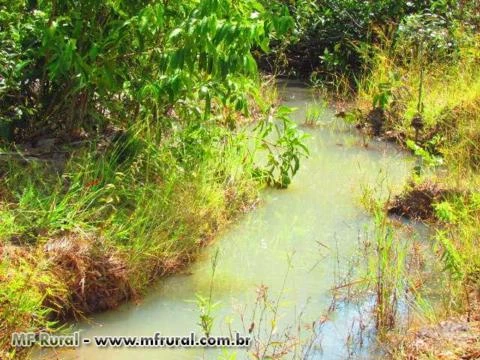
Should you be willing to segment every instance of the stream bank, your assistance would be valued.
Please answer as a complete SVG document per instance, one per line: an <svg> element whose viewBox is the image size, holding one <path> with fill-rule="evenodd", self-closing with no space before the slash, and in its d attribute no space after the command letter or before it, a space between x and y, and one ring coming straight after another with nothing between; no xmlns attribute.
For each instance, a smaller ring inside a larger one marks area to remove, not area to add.
<svg viewBox="0 0 480 360"><path fill-rule="evenodd" d="M221 303L214 312L213 335L228 335L231 330L246 334L251 323L255 323L257 346L250 351L266 350L270 355L275 351L265 338L268 334L271 317L277 317L275 328L277 335L296 337L303 343L313 336L307 356L312 359L342 359L351 351L346 344L358 319L360 309L355 305L342 305L325 320L321 314L327 314L332 301L331 290L349 266L349 260L356 255L358 244L369 238L374 230L373 218L363 210L360 202L363 186L375 186L379 194L387 196L389 192L403 187L413 165L413 160L392 145L381 141L373 141L367 149L362 144L362 138L351 128L338 119L332 109L324 108L316 127L302 127L310 136L308 143L311 155L304 163L292 184L285 190L268 189L261 193L261 206L246 214L221 234L218 238L186 272L161 280L139 304L127 304L116 310L95 316L91 321L78 323L75 328L80 329L85 337L108 335L146 336L158 331L167 335L183 335L192 331L201 332L196 295L207 296L211 288L213 301ZM162 359L191 359L199 356L209 359L217 359L223 353L219 350L115 349L98 349L91 346L85 346L73 352L61 353L60 359L102 359L106 356L124 360L136 355L146 359L156 359L161 354ZM293 84L280 90L284 104L298 109L292 115L301 127L311 107L322 102L310 88ZM279 306L262 321L251 321L260 293L262 298L280 299ZM302 355L302 347L292 345L286 347L287 356ZM360 352L368 358L372 347L366 346ZM213 278L211 259L218 257ZM369 311L370 305L365 303L361 311ZM231 350L240 358L247 354ZM297 333L296 325L303 330Z"/></svg>

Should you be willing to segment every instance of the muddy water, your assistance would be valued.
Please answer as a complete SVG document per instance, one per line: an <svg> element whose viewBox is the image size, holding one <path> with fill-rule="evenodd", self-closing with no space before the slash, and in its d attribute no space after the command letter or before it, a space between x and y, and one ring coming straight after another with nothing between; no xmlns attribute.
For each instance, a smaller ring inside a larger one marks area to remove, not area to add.
<svg viewBox="0 0 480 360"><path fill-rule="evenodd" d="M275 298L281 292L282 298L278 312L278 330L298 322L300 312L302 324L311 324L323 314L331 302L331 289L335 284L335 275L340 264L355 252L359 236L363 236L372 219L362 208L359 202L363 185L376 185L386 191L403 185L413 164L412 160L393 147L383 142L371 141L368 148L362 147L362 140L354 131L332 127L335 118L332 110L327 110L322 118L324 126L303 129L311 135L308 142L312 156L303 162L301 170L288 190L267 190L262 194L263 200L259 207L242 218L221 235L216 243L207 250L202 258L190 268L188 274L177 275L161 281L139 305L129 304L119 309L96 316L91 323L78 324L85 338L100 335L147 336L159 331L166 335L184 335L193 330L200 333L197 308L193 301L196 293L208 295L211 276L211 258L218 248L219 256L214 281L213 298L221 304L215 313L214 335L228 335L228 328L244 333L238 312L249 314L255 299L257 287L262 284L268 285L270 297ZM59 354L59 358L94 360L117 359L218 359L222 353L214 350L100 349L90 345L71 352ZM347 355L345 345L356 312L347 307L338 310L322 333L320 340L310 353L309 358L324 359L344 359ZM307 104L318 100L309 89L299 86L290 86L283 90L284 104L299 108L293 115L300 124L304 121ZM238 359L248 358L245 352L237 351ZM307 328L303 333L306 340L311 334ZM287 273L289 257L291 270Z"/></svg>

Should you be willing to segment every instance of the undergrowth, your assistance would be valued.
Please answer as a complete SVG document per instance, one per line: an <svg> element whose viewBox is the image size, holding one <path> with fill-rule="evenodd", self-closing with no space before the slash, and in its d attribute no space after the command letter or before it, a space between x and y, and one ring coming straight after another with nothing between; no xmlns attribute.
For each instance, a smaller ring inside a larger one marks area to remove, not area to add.
<svg viewBox="0 0 480 360"><path fill-rule="evenodd" d="M183 149L183 144L178 142L178 137L188 136L189 128L176 134L160 147L149 134L151 127L146 124L137 129L131 129L127 138L113 143L101 153L87 149L79 150L66 164L62 174L52 174L44 165L35 161L24 164L11 163L1 181L4 191L0 213L2 221L1 238L2 265L0 269L1 286L2 348L8 346L8 334L14 331L49 329L54 325L49 319L60 319L115 307L122 301L139 295L157 277L177 270L195 258L201 248L237 213L248 208L256 198L259 183L253 176L253 158L248 155L244 133L232 134L215 128L197 144L191 144L207 151L196 159L187 159L193 151ZM110 290L108 295L103 288Z"/></svg>
<svg viewBox="0 0 480 360"><path fill-rule="evenodd" d="M369 48L365 55L370 68L368 76L358 80L358 97L357 104L363 115L358 118L362 125L376 126L366 114L373 110L383 113L380 136L395 140L411 151L418 160L411 182L397 200L404 203L402 214L415 218L415 211L420 210L422 220L432 223L435 229L431 238L434 258L427 266L431 269L439 267L439 276L429 279L422 286L435 290L436 296L424 298L416 304L417 316L435 321L448 317L465 315L468 321L478 320L478 313L480 297L480 250L478 223L480 214L478 186L479 182L480 150L479 146L480 122L480 36L465 24L457 23L446 26L441 16L417 15L406 18L397 30L388 29L383 31L381 44ZM398 264L395 257L388 260L387 266L394 270ZM380 307L379 321L383 321L383 307ZM389 285L388 281L383 281L382 290ZM408 348L402 356L408 356ZM382 246L385 252L389 247ZM435 310L432 317L432 306Z"/></svg>
<svg viewBox="0 0 480 360"><path fill-rule="evenodd" d="M15 0L0 6L0 358L23 357L27 351L19 353L10 346L10 335L16 331L58 330L65 320L116 307L122 302L139 296L157 278L175 271L189 263L237 213L248 210L255 202L258 190L265 184L285 188L299 169L300 158L308 152L287 108L277 107L272 84L266 81L262 84L252 52L268 52L270 40L278 40L292 28L293 22L285 6L266 7L254 0L237 1L223 0L170 2L160 1L70 1L54 2ZM258 150L264 151L265 165L258 161Z"/></svg>

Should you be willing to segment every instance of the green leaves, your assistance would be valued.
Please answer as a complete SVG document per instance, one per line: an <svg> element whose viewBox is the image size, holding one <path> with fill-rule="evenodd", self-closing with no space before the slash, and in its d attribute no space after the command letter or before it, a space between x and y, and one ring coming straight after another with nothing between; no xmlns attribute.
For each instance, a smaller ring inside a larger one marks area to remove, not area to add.
<svg viewBox="0 0 480 360"><path fill-rule="evenodd" d="M253 49L268 52L271 39L278 39L293 28L293 21L286 6L278 4L273 8L266 8L257 0L217 0L174 2L155 0L144 2L132 2L123 0L36 2L33 9L27 10L25 0L14 0L13 10L0 12L0 25L11 30L9 35L0 35L2 53L8 59L9 52L15 52L15 61L11 61L9 74L0 74L3 79L12 79L9 83L0 84L0 97L14 98L17 103L25 102L25 107L13 107L0 119L3 123L16 112L19 118L29 121L29 129L39 129L48 132L77 128L91 128L111 122L126 126L137 121L154 121L168 127L188 129L183 149L192 147L202 153L202 147L193 144L207 144L204 134L211 134L209 127L222 125L230 130L236 128L235 119L248 115L253 101L260 98L258 92L258 68L252 53ZM307 152L301 137L288 117L288 109L279 108L274 122L267 122L267 133L272 132L276 138L275 152L270 148L269 170L271 181L285 188L298 170L300 154Z"/></svg>
<svg viewBox="0 0 480 360"><path fill-rule="evenodd" d="M180 39L180 35L183 33L183 29L179 28L175 28L170 34L168 38L168 40L172 43Z"/></svg>
<svg viewBox="0 0 480 360"><path fill-rule="evenodd" d="M289 186L293 177L298 171L300 167L300 159L309 155L308 149L304 142L307 136L298 130L296 123L291 120L289 116L294 109L284 106L280 106L275 113L258 125L256 129L258 139L262 147L268 151L268 159L266 164L263 168L258 170L258 176L262 177L269 185L281 188L285 188Z"/></svg>
<svg viewBox="0 0 480 360"><path fill-rule="evenodd" d="M279 36L280 37L284 35L289 31L293 29L294 25L293 19L288 13L287 9L283 8L283 12L282 16L278 17L274 17L272 21L273 27L278 37Z"/></svg>
<svg viewBox="0 0 480 360"><path fill-rule="evenodd" d="M454 279L461 279L464 275L464 269L466 268L464 259L462 258L462 254L457 248L448 235L445 231L437 231L436 238L442 249L442 254L441 258L444 264L444 270L448 270Z"/></svg>
<svg viewBox="0 0 480 360"><path fill-rule="evenodd" d="M407 147L414 152L414 153L422 162L426 167L437 167L443 164L443 160L441 157L431 153L427 150L418 145L413 141L411 140L407 140L406 143Z"/></svg>
<svg viewBox="0 0 480 360"><path fill-rule="evenodd" d="M64 74L69 73L77 59L76 60L77 55L76 50L77 50L76 39L68 39L66 42L62 42L58 45L59 47L50 60L48 64L48 70L50 74L51 79L55 80L56 79L64 76Z"/></svg>
<svg viewBox="0 0 480 360"><path fill-rule="evenodd" d="M379 107L380 108L384 110L386 110L389 104L392 97L392 87L393 85L389 82L385 82L387 83L383 83L379 84L378 92L375 95L373 99L373 108Z"/></svg>
<svg viewBox="0 0 480 360"><path fill-rule="evenodd" d="M256 79L257 65L251 53L252 48L268 49L270 38L285 32L292 22L287 11L272 15L258 1L246 0L239 1L219 0L177 2L149 1L145 4L122 0L82 1L67 0L60 3L37 2L33 11L27 10L25 1L15 0L11 13L4 11L2 15L4 25L12 30L8 41L15 45L22 58L15 61L13 70L20 83L38 83L43 95L31 94L24 97L37 99L38 103L33 105L41 111L35 118L39 126L50 117L57 127L63 127L71 108L75 106L78 96L88 94L88 107L82 114L71 119L79 125L87 118L100 118L99 109L123 118L135 117L138 106L119 99L135 99L141 102L143 114L155 115L158 111L187 98L194 99L201 97L199 84L209 82L208 98L205 105L207 114L216 102L246 113L248 93L244 85L246 79ZM53 99L58 102L53 108L47 99ZM123 87L124 82L130 82L128 90ZM8 52L7 43L1 47ZM32 91L26 85L24 91Z"/></svg>

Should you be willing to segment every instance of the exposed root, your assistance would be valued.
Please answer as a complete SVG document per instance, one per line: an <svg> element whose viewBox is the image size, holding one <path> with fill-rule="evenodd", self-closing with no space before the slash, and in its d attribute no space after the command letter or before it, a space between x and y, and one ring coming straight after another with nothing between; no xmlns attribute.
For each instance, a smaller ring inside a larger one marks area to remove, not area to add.
<svg viewBox="0 0 480 360"><path fill-rule="evenodd" d="M393 201L389 204L388 211L389 215L397 215L416 220L431 221L435 221L435 213L434 204L444 201L450 196L456 194L457 192L445 189L435 183L428 181L418 185L413 185L405 192L395 197Z"/></svg>
<svg viewBox="0 0 480 360"><path fill-rule="evenodd" d="M384 126L387 120L387 116L385 112L382 108L378 107L377 107L372 110L371 110L367 116L367 121L370 125L375 136L379 136L383 133L384 129Z"/></svg>
<svg viewBox="0 0 480 360"><path fill-rule="evenodd" d="M45 250L55 272L64 282L69 292L67 304L62 304L62 300L47 296L46 302L54 311L59 318L65 318L85 313L91 313L114 308L127 299L131 298L134 294L129 282L126 263L119 255L110 250L101 248L101 242L90 239L70 235L57 239L50 240L45 246Z"/></svg>

